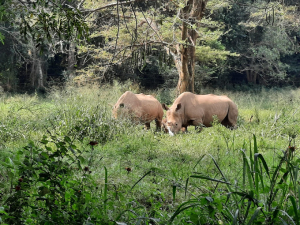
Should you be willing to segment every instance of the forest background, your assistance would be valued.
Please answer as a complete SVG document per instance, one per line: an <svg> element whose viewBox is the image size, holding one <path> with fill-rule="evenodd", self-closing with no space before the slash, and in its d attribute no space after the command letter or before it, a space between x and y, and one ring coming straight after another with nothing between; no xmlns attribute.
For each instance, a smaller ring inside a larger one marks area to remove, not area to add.
<svg viewBox="0 0 300 225"><path fill-rule="evenodd" d="M1 85L0 112L0 224L192 224L300 224L300 163L299 154L300 110L299 69L300 13L298 0L227 0L175 0L149 1L129 0L125 1L0 0L0 75ZM214 126L200 131L189 128L189 132L172 137L162 132L143 131L141 126L134 126L130 121L112 119L111 107L126 90L154 94L159 101L170 105L179 93L187 90L202 93L226 94L239 106L238 129L230 130L214 121Z"/></svg>
<svg viewBox="0 0 300 225"><path fill-rule="evenodd" d="M84 0L80 1L13 1L0 2L0 85L2 91L21 92L44 91L53 85L61 85L68 80L80 85L87 83L111 83L115 80L124 81L129 79L147 89L177 88L179 93L187 90L201 93L201 87L216 87L231 90L246 90L253 85L276 86L300 86L299 72L300 68L299 44L300 40L300 4L297 0L279 1L255 1L251 0L223 1L216 0L188 1L97 1Z"/></svg>

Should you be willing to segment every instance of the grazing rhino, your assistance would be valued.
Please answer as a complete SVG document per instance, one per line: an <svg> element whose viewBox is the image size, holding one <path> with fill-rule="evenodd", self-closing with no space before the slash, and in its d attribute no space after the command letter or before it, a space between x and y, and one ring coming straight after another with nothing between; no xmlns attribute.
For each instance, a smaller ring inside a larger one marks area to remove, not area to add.
<svg viewBox="0 0 300 225"><path fill-rule="evenodd" d="M161 127L163 132L168 133L169 133L169 131L167 127L167 119L165 118L162 119L162 123ZM186 131L184 127L181 128L181 129L184 133Z"/></svg>
<svg viewBox="0 0 300 225"><path fill-rule="evenodd" d="M196 126L203 125L207 127L211 126L214 119L213 116L217 116L218 120L225 126L230 127L235 127L237 122L238 110L236 104L230 99L226 96L217 96L212 94L204 95L198 95L188 92L184 92L174 101L173 105L169 108L164 104L162 104L163 108L167 111L167 121L164 126L168 129L170 135L173 135L179 132L181 129L187 131L187 126L192 125Z"/></svg>
<svg viewBox="0 0 300 225"><path fill-rule="evenodd" d="M156 129L159 130L161 129L161 124L163 115L163 111L161 103L155 98L151 95L139 94L135 94L127 90L119 99L113 108L113 114L115 118L122 116L129 118L135 123L139 122L145 124L145 129L150 129L150 122L155 120L156 124Z"/></svg>

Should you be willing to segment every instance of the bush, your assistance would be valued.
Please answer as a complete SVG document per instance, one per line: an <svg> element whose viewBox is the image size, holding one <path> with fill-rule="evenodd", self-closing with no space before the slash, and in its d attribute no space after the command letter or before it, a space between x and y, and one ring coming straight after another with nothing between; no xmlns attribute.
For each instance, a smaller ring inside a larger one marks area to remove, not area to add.
<svg viewBox="0 0 300 225"><path fill-rule="evenodd" d="M25 155L24 160L20 162L12 162L9 158L7 163L3 163L7 168L16 169L12 180L12 189L11 193L4 203L4 214L2 218L7 224L83 224L92 220L97 220L92 216L95 209L93 206L101 196L95 194L97 187L91 176L92 171L90 171L91 159L87 160L82 156L84 151L81 151L74 145L72 140L66 135L61 141L55 136L51 136L50 140L45 136L41 141L42 147L36 146L32 141L22 150L18 151L18 155ZM102 218L99 212L97 219ZM103 207L103 205L97 203L98 207ZM93 144L89 150L93 151Z"/></svg>

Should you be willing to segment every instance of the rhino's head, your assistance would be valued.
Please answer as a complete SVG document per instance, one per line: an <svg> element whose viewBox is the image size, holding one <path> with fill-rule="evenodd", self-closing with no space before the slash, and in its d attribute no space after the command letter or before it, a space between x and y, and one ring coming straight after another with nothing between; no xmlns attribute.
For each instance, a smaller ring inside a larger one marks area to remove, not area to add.
<svg viewBox="0 0 300 225"><path fill-rule="evenodd" d="M162 104L164 110L165 109L167 112L167 120L165 123L165 127L168 131L171 136L172 136L180 131L182 127L182 116L180 111L179 111L181 108L181 102L174 107L169 108L164 104Z"/></svg>
<svg viewBox="0 0 300 225"><path fill-rule="evenodd" d="M114 104L113 110L113 114L114 118L130 118L130 117L132 113L131 109L128 107L131 106L127 104L126 107L124 103L120 103L115 105Z"/></svg>

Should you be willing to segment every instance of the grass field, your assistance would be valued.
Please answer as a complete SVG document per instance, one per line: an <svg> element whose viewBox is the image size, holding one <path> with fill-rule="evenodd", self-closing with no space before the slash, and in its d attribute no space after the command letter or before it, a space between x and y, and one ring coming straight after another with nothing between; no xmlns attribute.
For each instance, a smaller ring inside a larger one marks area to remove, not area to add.
<svg viewBox="0 0 300 225"><path fill-rule="evenodd" d="M238 129L230 130L218 124L199 133L189 126L189 132L172 137L167 134L155 132L154 122L150 131L144 131L142 125L133 126L127 121L114 120L111 113L112 107L122 93L128 90L139 93L139 87L129 83L122 86L118 84L112 86L75 88L71 86L62 90L54 89L46 96L42 97L35 95L4 95L0 97L0 224L169 224L300 224L300 187L298 183L299 155L296 147L299 146L300 89L262 89L250 92L229 92L214 90L213 94L225 94L237 104L239 109ZM174 99L174 91L160 90L146 94L154 94L158 100L170 104ZM203 89L201 94L212 93L212 91ZM90 142L97 141L97 146Z"/></svg>

